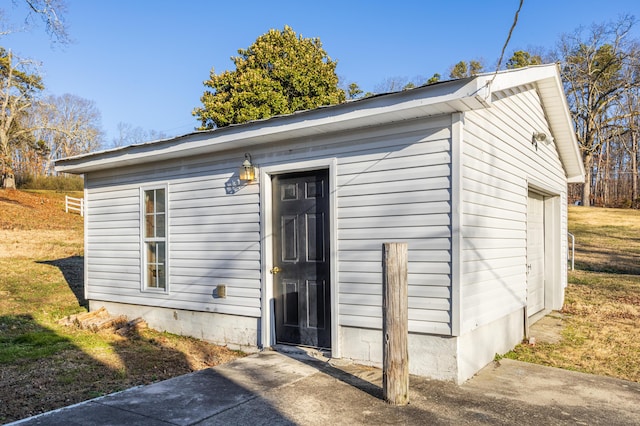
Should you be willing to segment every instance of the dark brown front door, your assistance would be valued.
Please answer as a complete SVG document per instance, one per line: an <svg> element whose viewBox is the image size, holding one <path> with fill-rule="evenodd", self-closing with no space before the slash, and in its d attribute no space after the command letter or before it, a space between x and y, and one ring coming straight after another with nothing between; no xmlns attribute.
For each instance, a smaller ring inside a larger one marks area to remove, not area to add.
<svg viewBox="0 0 640 426"><path fill-rule="evenodd" d="M274 176L272 180L273 199L274 263L272 270L274 281L276 339L278 343L297 344L325 348L331 348L330 323L329 238L329 214L328 171L322 170Z"/></svg>

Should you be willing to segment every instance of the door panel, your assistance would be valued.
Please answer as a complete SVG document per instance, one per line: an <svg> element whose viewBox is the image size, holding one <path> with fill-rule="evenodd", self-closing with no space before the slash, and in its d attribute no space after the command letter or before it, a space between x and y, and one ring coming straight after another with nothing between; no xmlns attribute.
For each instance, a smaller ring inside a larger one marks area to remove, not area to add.
<svg viewBox="0 0 640 426"><path fill-rule="evenodd" d="M274 283L276 342L330 348L331 338L330 329L329 237L328 233L329 225L328 172L325 170L274 176L272 180L273 205Z"/></svg>
<svg viewBox="0 0 640 426"><path fill-rule="evenodd" d="M308 262L324 262L325 260L324 240L325 236L324 225L324 214L322 213L317 214L311 213L306 215L306 229L307 233L306 237L307 245L307 249L306 253Z"/></svg>
<svg viewBox="0 0 640 426"><path fill-rule="evenodd" d="M545 276L545 265L544 261L545 255L544 209L544 197L536 193L529 192L528 203L527 226L527 311L530 316L544 309L545 289L544 274Z"/></svg>
<svg viewBox="0 0 640 426"><path fill-rule="evenodd" d="M296 262L299 260L298 255L298 230L299 226L297 216L283 215L281 218L281 234L282 248L281 252L282 262Z"/></svg>
<svg viewBox="0 0 640 426"><path fill-rule="evenodd" d="M283 312L283 324L290 326L297 326L299 322L298 297L299 292L298 289L298 284L296 281L286 280L282 280L282 305L284 309Z"/></svg>

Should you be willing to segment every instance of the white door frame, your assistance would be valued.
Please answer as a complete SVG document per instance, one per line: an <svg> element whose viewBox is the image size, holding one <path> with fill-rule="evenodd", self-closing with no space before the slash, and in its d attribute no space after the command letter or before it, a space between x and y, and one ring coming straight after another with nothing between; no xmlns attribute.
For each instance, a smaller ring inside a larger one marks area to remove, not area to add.
<svg viewBox="0 0 640 426"><path fill-rule="evenodd" d="M273 266L272 194L271 178L275 175L326 169L329 174L329 200L330 222L329 236L330 246L330 299L331 321L331 345L332 357L340 358L340 351L338 331L338 292L337 280L338 276L337 253L337 158L327 158L318 160L304 161L260 167L260 204L261 258L261 280L262 284L261 295L261 325L260 338L262 347L270 347L276 343L275 334L273 292L273 277L270 271Z"/></svg>
<svg viewBox="0 0 640 426"><path fill-rule="evenodd" d="M545 282L544 291L545 293L543 314L555 309L561 309L564 297L564 289L562 285L563 281L561 276L564 264L564 273L566 273L566 252L562 255L562 238L566 239L566 235L563 236L562 217L561 210L562 202L562 196L558 189L554 189L548 185L533 179L529 178L526 190L527 198L529 191L536 193L543 196L544 232L545 236L544 263L544 278ZM565 262L562 261L564 255Z"/></svg>

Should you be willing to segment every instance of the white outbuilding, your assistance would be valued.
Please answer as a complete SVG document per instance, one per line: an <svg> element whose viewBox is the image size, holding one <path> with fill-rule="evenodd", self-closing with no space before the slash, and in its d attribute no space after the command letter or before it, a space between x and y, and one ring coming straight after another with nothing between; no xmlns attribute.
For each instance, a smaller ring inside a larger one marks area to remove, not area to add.
<svg viewBox="0 0 640 426"><path fill-rule="evenodd" d="M567 183L584 181L582 161L557 65L543 65L454 80L254 122L59 160L55 170L85 176L85 294L92 311L103 306L112 313L145 318L151 327L249 351L284 343L330 349L332 356L379 366L382 361L382 287L381 246L386 242L408 243L409 368L411 373L461 383L501 353L507 352L524 338L527 326L548 312L562 307L567 278Z"/></svg>

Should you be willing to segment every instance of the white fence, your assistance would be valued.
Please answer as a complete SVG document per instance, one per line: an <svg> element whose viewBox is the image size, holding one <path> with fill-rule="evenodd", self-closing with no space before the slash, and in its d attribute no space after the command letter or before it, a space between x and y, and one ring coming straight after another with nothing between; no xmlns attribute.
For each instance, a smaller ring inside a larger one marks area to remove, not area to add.
<svg viewBox="0 0 640 426"><path fill-rule="evenodd" d="M575 269L575 238L574 234L568 232L568 236L571 240L571 250L568 254L570 262L570 269L573 270Z"/></svg>
<svg viewBox="0 0 640 426"><path fill-rule="evenodd" d="M77 198L65 196L65 213L74 212L78 212L82 216L84 216L84 198Z"/></svg>

